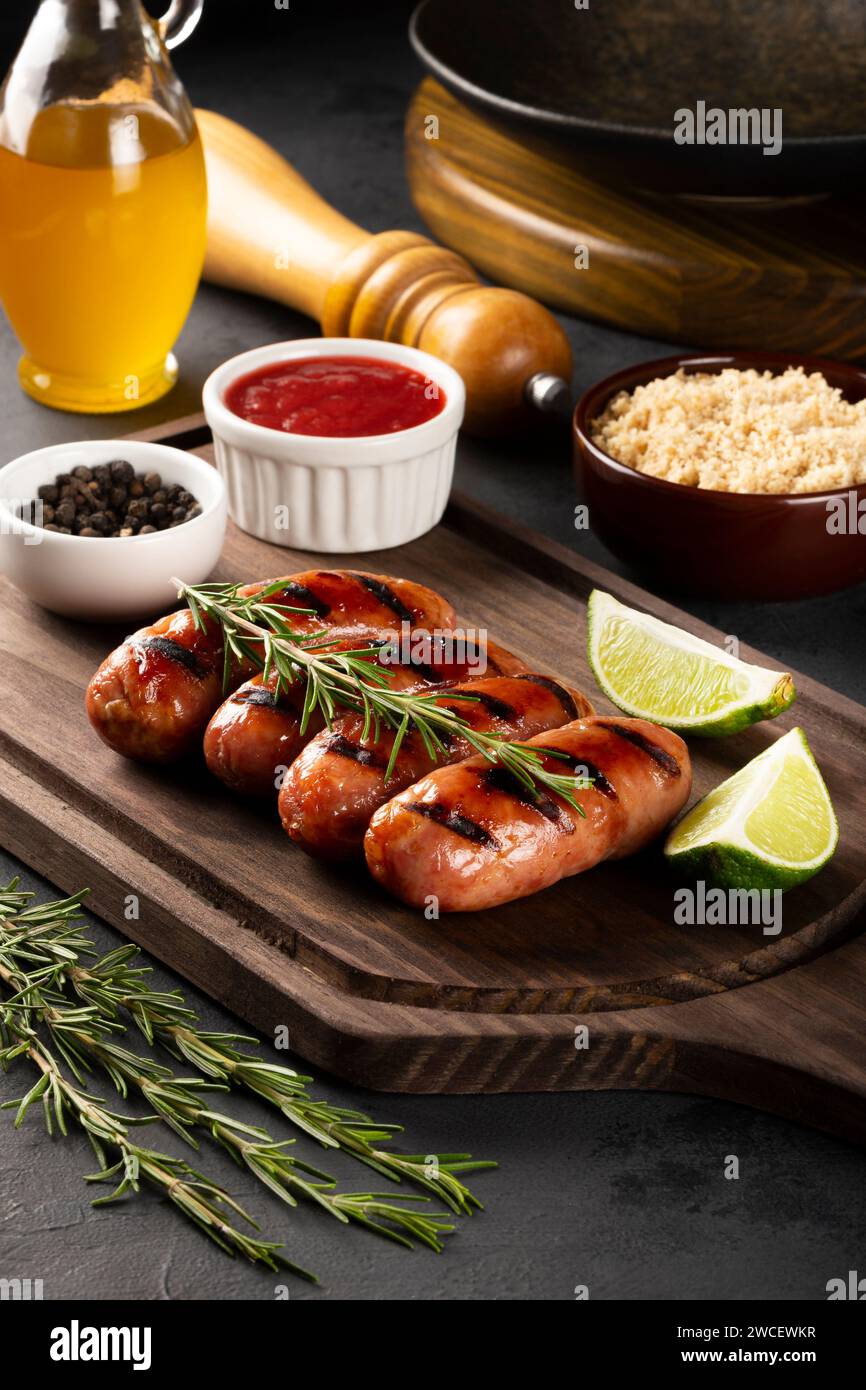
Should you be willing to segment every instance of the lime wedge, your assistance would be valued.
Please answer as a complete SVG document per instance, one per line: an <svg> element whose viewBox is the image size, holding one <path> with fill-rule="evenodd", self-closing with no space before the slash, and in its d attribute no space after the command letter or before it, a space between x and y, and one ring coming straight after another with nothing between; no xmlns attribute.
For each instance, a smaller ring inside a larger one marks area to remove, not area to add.
<svg viewBox="0 0 866 1390"><path fill-rule="evenodd" d="M690 875L724 888L787 889L810 878L828 861L837 847L839 830L829 795L802 729L794 728L702 799L670 832L663 851L671 864Z"/></svg>
<svg viewBox="0 0 866 1390"><path fill-rule="evenodd" d="M758 721L775 717L790 706L796 695L791 675L744 663L722 650L682 630L624 605L602 590L592 590L588 607L588 658L598 684L610 700L627 714L656 722L681 733L707 736L730 735Z"/></svg>

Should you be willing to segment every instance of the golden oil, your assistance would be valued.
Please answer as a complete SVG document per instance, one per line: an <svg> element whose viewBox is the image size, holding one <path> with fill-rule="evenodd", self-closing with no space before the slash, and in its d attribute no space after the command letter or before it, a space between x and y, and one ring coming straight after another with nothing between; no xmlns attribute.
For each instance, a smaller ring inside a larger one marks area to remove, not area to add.
<svg viewBox="0 0 866 1390"><path fill-rule="evenodd" d="M46 106L34 117L23 154L0 147L0 297L25 354L18 369L22 387L39 402L66 410L102 412L131 409L157 399L174 384L177 369L171 352L191 305L200 275L205 250L206 186L203 155L197 131L187 139L159 109L99 103L72 102Z"/></svg>

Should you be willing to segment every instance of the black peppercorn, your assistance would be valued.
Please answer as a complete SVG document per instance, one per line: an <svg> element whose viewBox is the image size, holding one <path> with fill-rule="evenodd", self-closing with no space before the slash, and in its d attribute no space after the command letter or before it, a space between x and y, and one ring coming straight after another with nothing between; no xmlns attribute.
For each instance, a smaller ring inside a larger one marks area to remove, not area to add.
<svg viewBox="0 0 866 1390"><path fill-rule="evenodd" d="M37 490L38 499L20 504L17 509L20 516L47 530L92 538L149 534L179 525L201 514L202 509L189 491L177 483L163 485L162 475L155 471L138 475L129 461L117 459L90 468L81 464L68 473L58 474L53 483L42 484Z"/></svg>

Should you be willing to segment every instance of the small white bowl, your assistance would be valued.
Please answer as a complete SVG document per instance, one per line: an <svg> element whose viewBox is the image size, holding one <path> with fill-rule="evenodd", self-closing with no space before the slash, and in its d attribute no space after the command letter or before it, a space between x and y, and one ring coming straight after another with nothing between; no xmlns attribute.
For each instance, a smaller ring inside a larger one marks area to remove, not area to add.
<svg viewBox="0 0 866 1390"><path fill-rule="evenodd" d="M219 558L225 533L227 510L225 486L217 470L195 455L164 445L120 439L68 443L44 448L21 456L0 469L0 571L38 604L63 616L101 622L118 621L167 611L172 608L172 575L194 583L206 580ZM176 527L146 535L89 538L47 531L19 518L15 505L36 498L38 486L53 483L57 474L69 472L79 464L91 467L117 459L128 460L137 472L158 471L166 484L180 484L195 497L203 509L201 515Z"/></svg>
<svg viewBox="0 0 866 1390"><path fill-rule="evenodd" d="M396 547L425 533L440 520L450 492L457 436L464 415L465 389L460 374L439 359L412 347L361 338L312 338L268 345L231 358L211 374L203 388L203 408L214 438L216 463L227 483L230 515L244 530L274 544L333 554L357 553ZM240 377L266 366L295 359L328 356L354 356L372 358L411 367L441 387L446 401L440 414L412 428L384 435L324 437L285 432L246 421L229 410L224 400L227 388Z"/></svg>

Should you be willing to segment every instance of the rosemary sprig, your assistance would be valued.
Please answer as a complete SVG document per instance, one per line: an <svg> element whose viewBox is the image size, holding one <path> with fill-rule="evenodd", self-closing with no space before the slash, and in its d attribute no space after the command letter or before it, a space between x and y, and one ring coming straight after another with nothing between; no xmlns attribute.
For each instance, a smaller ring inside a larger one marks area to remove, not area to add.
<svg viewBox="0 0 866 1390"><path fill-rule="evenodd" d="M469 1214L483 1205L459 1179L457 1174L494 1168L494 1162L474 1160L467 1154L406 1156L383 1149L380 1144L390 1141L401 1126L379 1124L363 1113L312 1098L305 1089L311 1078L297 1074L293 1069L252 1056L237 1049L237 1042L258 1045L255 1037L199 1031L189 1025L167 1022L161 1015L162 1003L155 1003L141 986L134 995L122 990L122 1006L130 1012L142 1028L177 1057L183 1057L205 1074L247 1090L274 1107L291 1123L327 1148L336 1148L351 1155L393 1182L408 1181L444 1201L455 1214ZM73 970L70 982L83 998L93 998L94 972L83 973Z"/></svg>
<svg viewBox="0 0 866 1390"><path fill-rule="evenodd" d="M412 1249L410 1234L437 1251L442 1249L438 1236L453 1231L453 1225L438 1214L420 1214L383 1199L379 1193L334 1194L326 1190L335 1186L333 1178L284 1151L294 1140L276 1143L266 1131L242 1123L205 1105L198 1093L203 1090L227 1090L228 1086L212 1081L176 1078L166 1067L134 1053L110 1039L110 1033L123 1030L115 1020L102 1018L94 1006L70 1008L59 988L66 966L63 960L29 972L0 961L0 978L14 993L3 1001L6 1011L25 1010L46 1026L59 1053L81 1086L87 1084L84 1074L99 1064L124 1098L134 1087L157 1114L181 1138L197 1150L196 1128L205 1130L239 1162L243 1162L258 1179L290 1205L296 1205L298 1196L317 1203L340 1221L355 1221Z"/></svg>
<svg viewBox="0 0 866 1390"><path fill-rule="evenodd" d="M327 1191L336 1184L329 1175L284 1151L295 1140L277 1142L263 1129L243 1123L208 1106L200 1097L202 1091L228 1090L227 1086L210 1080L176 1078L169 1069L110 1040L110 1033L123 1030L118 1023L100 1017L95 1007L70 1008L56 986L64 966L60 965L29 973L0 964L0 979L17 992L4 1001L7 1008L27 1007L48 1030L54 1045L81 1086L87 1083L84 1074L99 1064L124 1099L133 1087L172 1130L193 1148L199 1148L194 1130L204 1130L280 1198L294 1207L299 1196L317 1203L340 1221L355 1221L412 1249L411 1234L438 1252L442 1248L438 1236L452 1231L454 1226L438 1214L421 1214L381 1200L381 1194L365 1193L338 1194Z"/></svg>
<svg viewBox="0 0 866 1390"><path fill-rule="evenodd" d="M176 1057L183 1057L205 1075L244 1088L278 1109L290 1122L327 1148L342 1149L393 1182L407 1180L445 1202L455 1214L470 1214L473 1209L482 1209L480 1201L457 1177L458 1173L494 1168L494 1162L473 1160L468 1154L409 1156L393 1153L379 1147L400 1130L400 1126L378 1124L365 1114L312 1098L305 1089L311 1079L281 1065L265 1061L238 1050L237 1043L257 1044L257 1039L242 1035L205 1032L195 1028L179 994L151 993L142 977L149 969L128 969L128 962L138 951L126 946L87 970L74 966L68 974L72 986L81 998L98 1005L110 1017L116 1017L118 1008L127 1010L150 1041L157 1040Z"/></svg>
<svg viewBox="0 0 866 1390"><path fill-rule="evenodd" d="M150 1044L158 1042L175 1057L187 1060L207 1078L241 1087L278 1109L288 1121L326 1147L343 1150L393 1182L408 1181L447 1204L455 1214L469 1214L483 1205L459 1179L457 1174L494 1168L494 1162L473 1160L468 1154L405 1156L381 1148L401 1127L376 1123L366 1114L312 1098L305 1088L311 1079L279 1064L260 1059L238 1049L237 1043L259 1044L257 1039L241 1035L206 1032L195 1027L196 1016L178 992L153 992L145 982L151 968L131 964L140 954L133 944L124 945L85 967L80 961L96 954L92 943L74 923L81 895L59 904L61 919L53 924L49 904L18 916L14 934L6 927L0 934L0 962L25 959L33 966L61 965L71 988L104 1019L116 1022L122 1009L129 1013ZM8 893L0 893L0 919Z"/></svg>
<svg viewBox="0 0 866 1390"><path fill-rule="evenodd" d="M234 662L251 664L263 672L265 679L276 674L276 692L304 680L306 684L300 731L304 733L314 712L319 712L329 727L339 707L364 714L363 738L373 729L377 739L384 725L395 733L385 779L389 781L403 741L410 728L417 732L429 757L434 761L447 754L447 741L460 736L477 752L504 767L532 794L539 797L542 788L563 797L581 817L586 815L576 799L576 791L589 784L587 779L548 770L542 757L565 758L557 749L530 748L491 732L479 732L452 709L440 706L435 695L388 689L390 674L371 660L377 654L373 647L344 652L316 651L328 634L304 634L293 629L286 615L301 611L267 601L285 586L280 580L252 594L244 595L239 584L202 584L194 587L174 578L179 598L187 603L197 626L206 632L208 617L218 623L223 631L226 674ZM447 699L472 700L471 695L449 693Z"/></svg>
<svg viewBox="0 0 866 1390"><path fill-rule="evenodd" d="M26 1055L41 1072L38 1080L22 1099L2 1103L0 1109L16 1107L15 1127L20 1127L31 1105L41 1099L47 1133L53 1134L55 1125L64 1136L68 1134L67 1118L73 1118L85 1132L101 1166L100 1171L86 1176L87 1182L119 1182L112 1193L94 1200L94 1205L104 1205L120 1199L129 1191L138 1192L143 1179L163 1194L228 1254L240 1253L253 1263L262 1263L276 1272L282 1267L311 1282L318 1282L313 1274L283 1257L281 1245L249 1236L227 1221L227 1212L234 1212L257 1230L256 1222L227 1192L180 1159L137 1144L130 1138L130 1126L151 1123L152 1116L134 1117L114 1113L99 1097L70 1082L46 1045L39 1040L26 1018L7 1003L0 1003L0 1065L5 1070L16 1057ZM120 1155L114 1164L107 1161L106 1148L112 1148Z"/></svg>
<svg viewBox="0 0 866 1390"><path fill-rule="evenodd" d="M50 1030L52 1041L81 1087L93 1063L105 1070L121 1095L136 1087L161 1119L196 1148L195 1128L205 1130L283 1200L294 1206L298 1196L317 1203L339 1220L355 1222L410 1248L414 1238L439 1251L442 1237L455 1227L441 1214L414 1211L378 1192L336 1193L331 1177L283 1151L292 1141L277 1143L262 1129L244 1125L209 1108L200 1097L200 1090L226 1090L231 1081L275 1105L286 1117L325 1146L343 1149L396 1182L403 1176L445 1202L457 1214L481 1205L456 1176L458 1172L497 1166L457 1154L432 1157L396 1155L373 1146L389 1139L396 1126L378 1126L362 1114L314 1100L305 1090L306 1077L238 1051L234 1043L257 1040L196 1030L195 1016L178 992L151 992L143 978L150 970L128 964L139 953L133 945L121 947L86 968L79 963L84 956L96 956L95 947L79 926L81 893L59 903L28 907L14 880L0 895L0 977L14 993L4 1003L5 1016L35 1015ZM179 1080L166 1068L119 1045L110 1035L124 1031L117 1015L127 1009L151 1044L158 1041L176 1056L188 1058L208 1079ZM71 1008L61 990L67 982L80 995L84 1007ZM23 1049L19 1046L0 1057L5 1065ZM430 1198L405 1195L398 1202L426 1201Z"/></svg>

